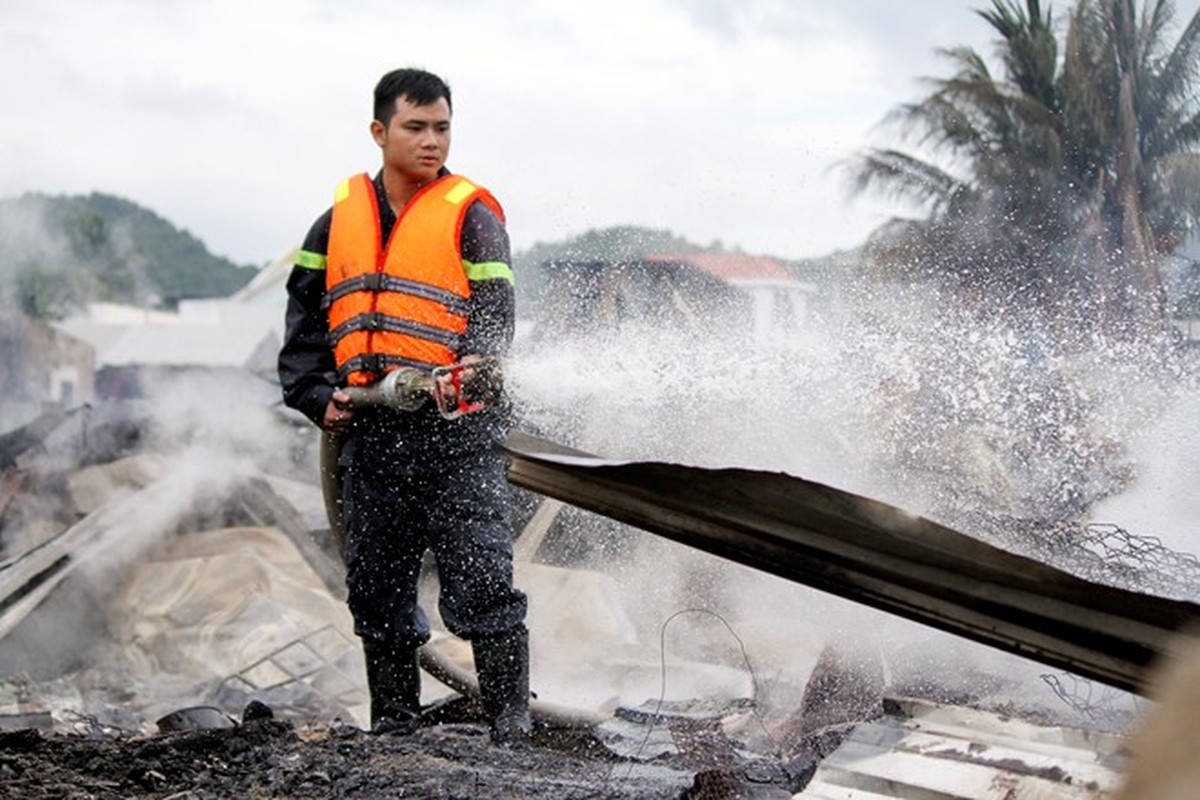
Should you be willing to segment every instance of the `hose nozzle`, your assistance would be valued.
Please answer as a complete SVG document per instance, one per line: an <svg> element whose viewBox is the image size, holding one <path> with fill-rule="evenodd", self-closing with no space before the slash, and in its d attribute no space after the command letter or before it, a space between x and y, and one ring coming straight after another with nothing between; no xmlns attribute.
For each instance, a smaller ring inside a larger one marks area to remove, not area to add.
<svg viewBox="0 0 1200 800"><path fill-rule="evenodd" d="M365 387L349 387L344 390L350 397L352 406L380 405L403 411L413 411L419 409L431 396L432 382L429 376L416 368L403 367L389 372L375 384Z"/></svg>

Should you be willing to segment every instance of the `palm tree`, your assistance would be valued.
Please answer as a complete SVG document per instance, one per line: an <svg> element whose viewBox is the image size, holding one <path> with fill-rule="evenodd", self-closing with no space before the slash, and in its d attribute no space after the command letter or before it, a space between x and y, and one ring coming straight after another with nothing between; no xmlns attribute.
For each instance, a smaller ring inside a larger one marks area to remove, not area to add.
<svg viewBox="0 0 1200 800"><path fill-rule="evenodd" d="M869 149L851 163L857 190L876 190L923 204L925 217L901 227L885 255L944 277L950 276L1000 302L1017 293L1033 300L1064 323L1089 316L1109 330L1151 332L1165 320L1164 296L1156 256L1174 251L1200 217L1200 107L1197 102L1197 80L1200 76L1200 12L1193 17L1173 45L1167 39L1174 17L1172 0L1149 0L1139 15L1134 0L1079 0L1067 16L1065 36L1060 42L1050 10L1036 0L994 0L990 9L976 12L996 30L1003 77L993 77L985 60L969 47L942 51L955 68L951 78L929 80L933 91L921 101L899 107L887 119L918 135L915 143L934 158L896 149ZM1060 309L1074 309L1077 319L1064 319Z"/></svg>

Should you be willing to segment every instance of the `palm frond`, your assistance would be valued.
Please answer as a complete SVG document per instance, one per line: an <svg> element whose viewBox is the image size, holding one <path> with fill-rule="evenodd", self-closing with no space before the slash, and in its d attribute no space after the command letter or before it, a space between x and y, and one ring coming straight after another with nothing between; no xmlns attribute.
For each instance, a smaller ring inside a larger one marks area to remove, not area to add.
<svg viewBox="0 0 1200 800"><path fill-rule="evenodd" d="M1195 100L1195 81L1200 71L1200 11L1197 11L1188 22L1173 48L1169 52L1160 69L1159 80L1162 88L1160 93L1164 99L1169 99L1177 102Z"/></svg>
<svg viewBox="0 0 1200 800"><path fill-rule="evenodd" d="M898 150L870 149L853 160L847 167L857 193L873 192L883 196L912 202L928 207L934 216L944 211L956 195L969 190L967 184L939 166Z"/></svg>
<svg viewBox="0 0 1200 800"><path fill-rule="evenodd" d="M1058 45L1054 35L1052 17L1048 14L1042 15L1038 0L1028 0L1024 10L1013 0L993 0L992 11L977 11L1003 38L1002 56L1007 72L1007 80L1015 85L1024 93L1040 101L1050 108L1058 108L1060 103L1055 79L1058 56Z"/></svg>
<svg viewBox="0 0 1200 800"><path fill-rule="evenodd" d="M1058 30L1048 5L1038 0L991 0L990 7L975 12L998 34L996 53L1004 71L993 70L974 48L943 48L948 77L925 78L926 93L917 101L898 106L885 120L913 146L912 153L895 146L866 150L852 166L856 189L917 203L927 212L924 221L912 225L908 241L955 243L936 263L957 275L971 272L955 261L983 246L1007 262L995 271L996 281L1043 288L1047 302L1088 297L1102 306L1107 296L1121 296L1129 311L1139 304L1129 298L1157 296L1151 251L1174 245L1182 231L1200 224L1200 13L1194 14L1177 40L1171 41L1174 0L1075 0ZM1102 280L1087 274L1083 252L1107 271Z"/></svg>

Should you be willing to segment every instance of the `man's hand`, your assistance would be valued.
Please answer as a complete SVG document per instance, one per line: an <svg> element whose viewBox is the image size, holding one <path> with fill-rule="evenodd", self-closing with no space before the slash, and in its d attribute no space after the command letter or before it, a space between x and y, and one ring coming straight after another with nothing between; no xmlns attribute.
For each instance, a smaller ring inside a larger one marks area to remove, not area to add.
<svg viewBox="0 0 1200 800"><path fill-rule="evenodd" d="M450 419L484 409L501 401L503 396L503 379L497 358L475 355L467 355L454 364L434 370L434 394L441 416Z"/></svg>
<svg viewBox="0 0 1200 800"><path fill-rule="evenodd" d="M350 404L350 396L345 392L339 389L334 392L325 410L322 428L333 436L347 432L353 420L354 412Z"/></svg>
<svg viewBox="0 0 1200 800"><path fill-rule="evenodd" d="M451 374L444 372L436 375L436 396L440 395L446 408L451 408L457 406L459 399L459 389L456 385ZM465 368L468 364L481 361L483 356L471 354L463 356L454 366L464 367L459 373L459 384L467 384L474 376L474 369Z"/></svg>

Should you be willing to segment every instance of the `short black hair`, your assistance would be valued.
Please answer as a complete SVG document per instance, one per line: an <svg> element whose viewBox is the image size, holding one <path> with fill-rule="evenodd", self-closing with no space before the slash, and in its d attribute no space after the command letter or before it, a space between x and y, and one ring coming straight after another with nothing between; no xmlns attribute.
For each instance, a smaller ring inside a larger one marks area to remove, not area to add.
<svg viewBox="0 0 1200 800"><path fill-rule="evenodd" d="M450 87L442 78L424 70L412 68L401 68L387 73L380 78L374 90L374 119L386 125L395 112L397 99L404 97L414 105L421 106L434 103L441 98L445 99L448 106L452 108Z"/></svg>

